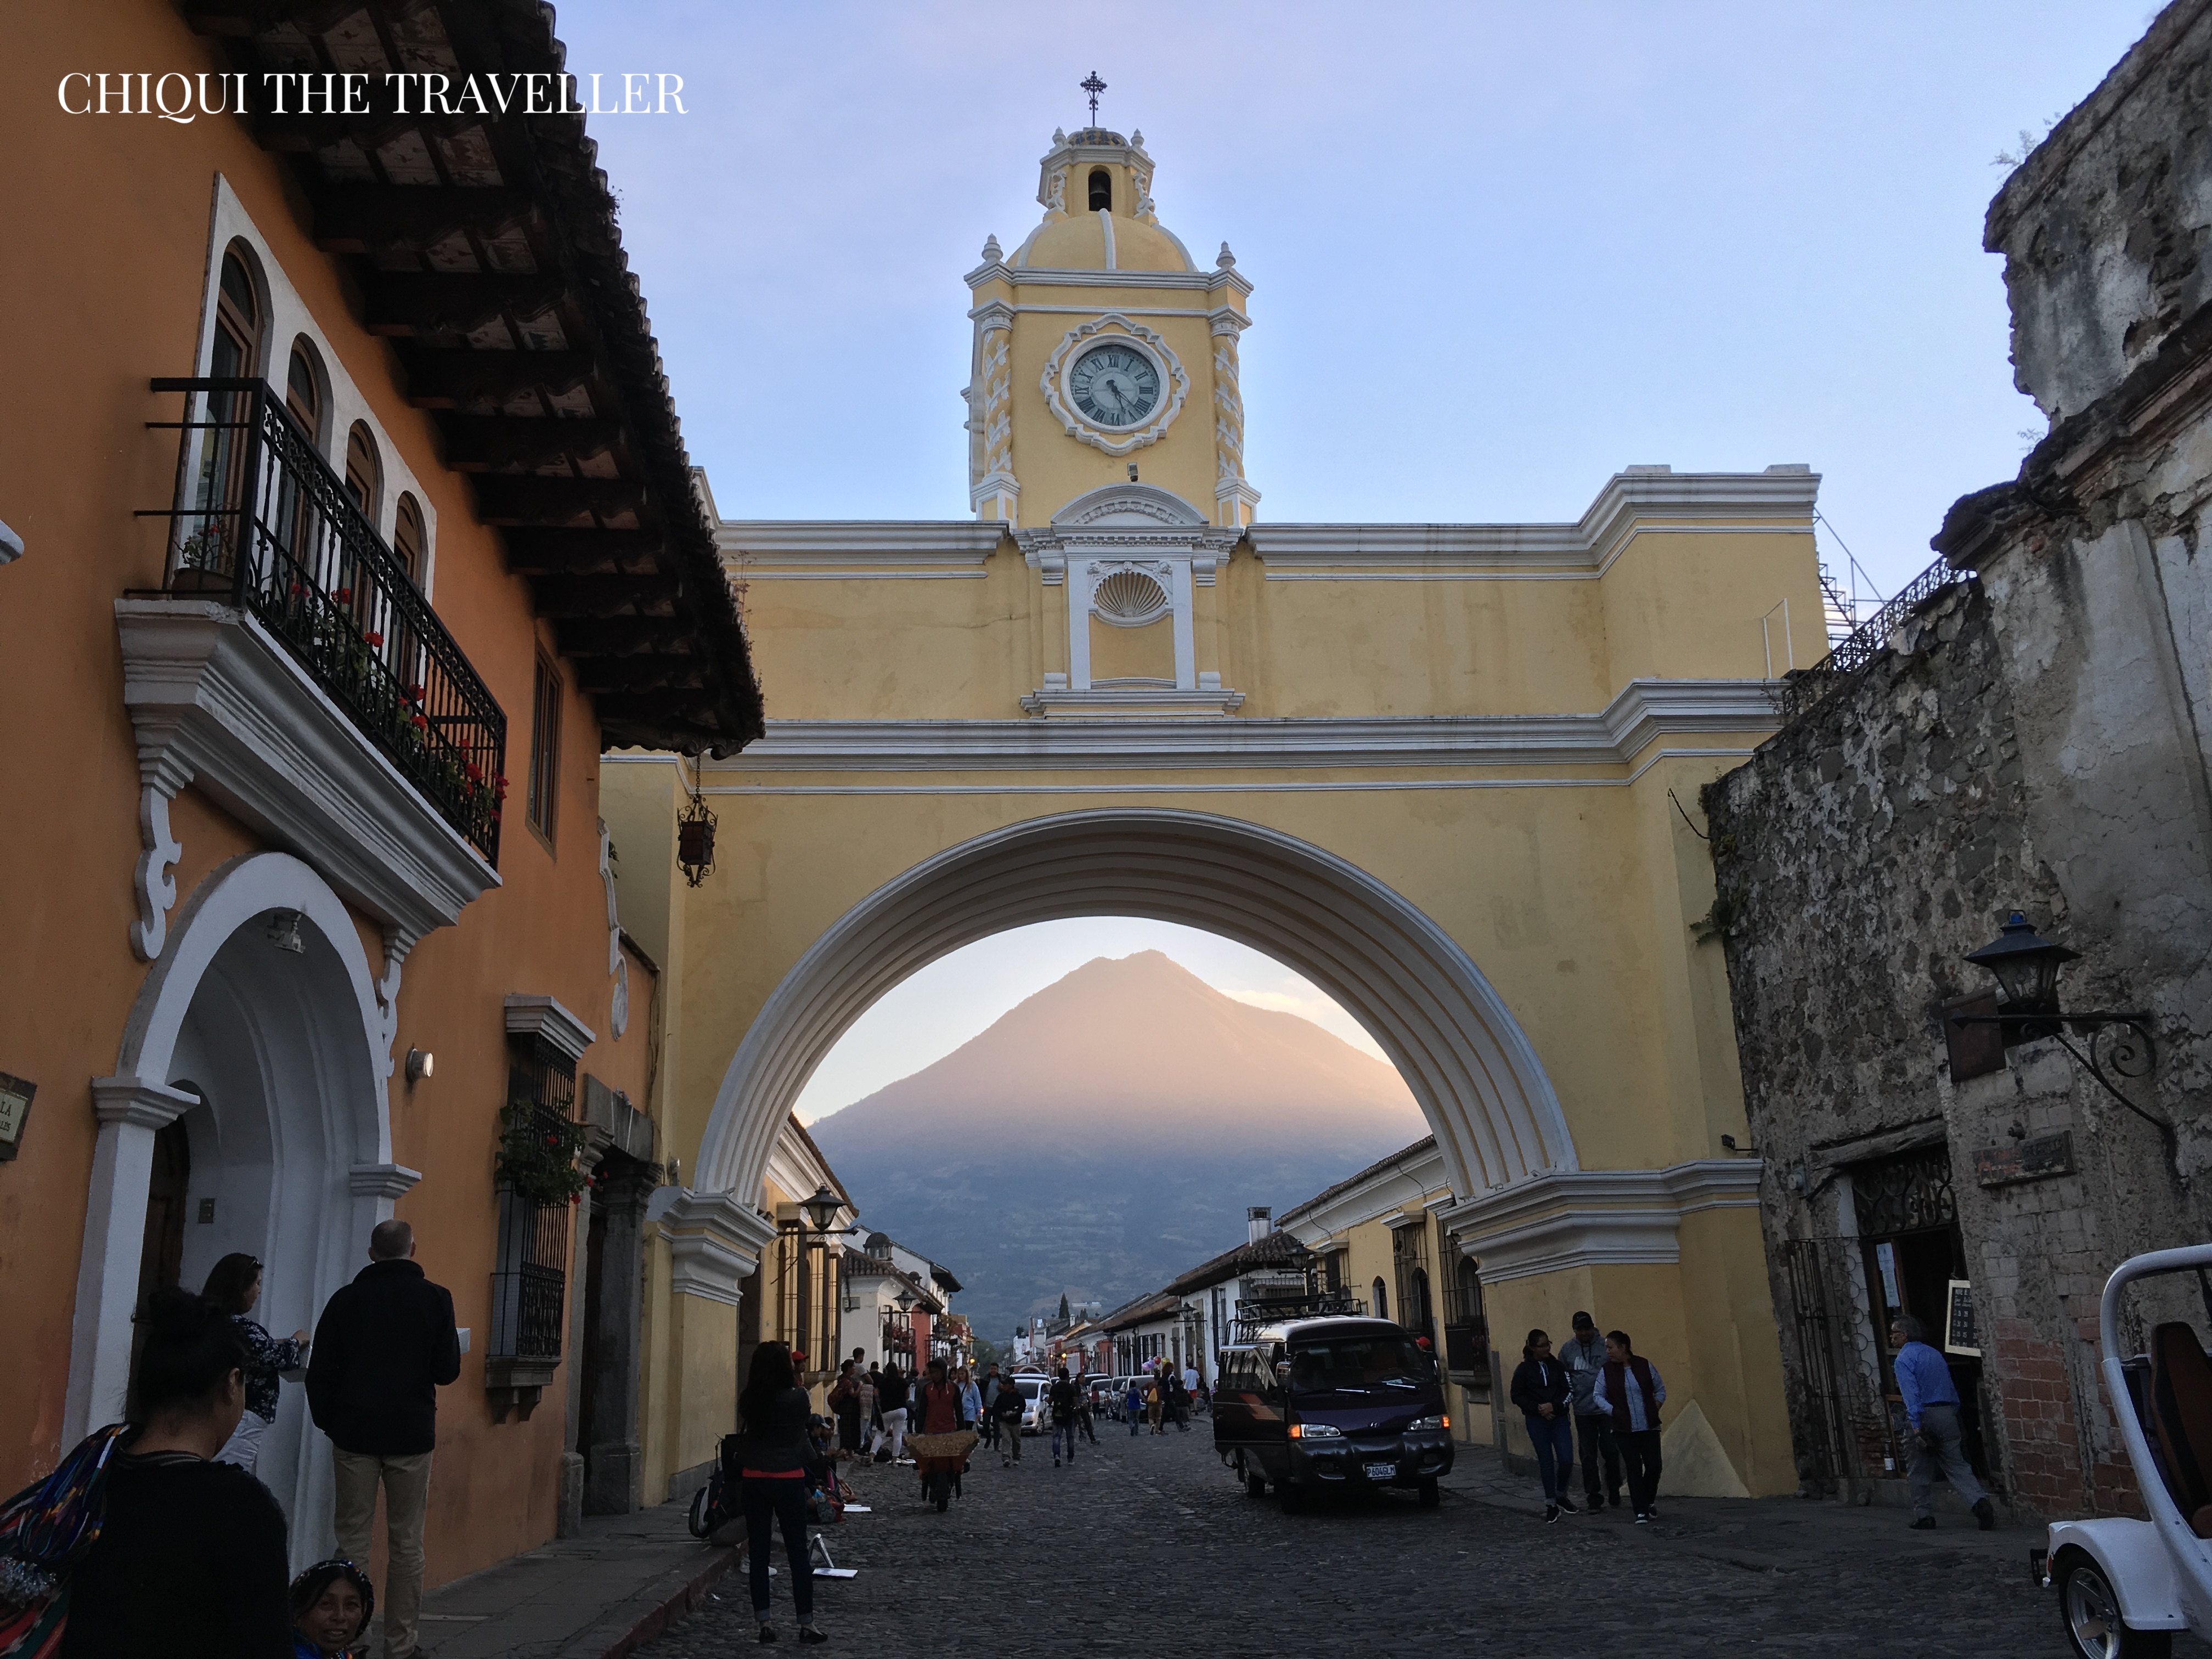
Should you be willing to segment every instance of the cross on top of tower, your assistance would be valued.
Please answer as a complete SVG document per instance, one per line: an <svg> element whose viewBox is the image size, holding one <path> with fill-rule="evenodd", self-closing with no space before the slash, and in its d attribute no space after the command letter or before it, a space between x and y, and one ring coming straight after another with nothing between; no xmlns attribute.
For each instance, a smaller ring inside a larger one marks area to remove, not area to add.
<svg viewBox="0 0 2212 1659"><path fill-rule="evenodd" d="M1079 85L1079 88L1088 93L1091 126L1096 127L1099 94L1107 89L1107 85L1093 70Z"/></svg>

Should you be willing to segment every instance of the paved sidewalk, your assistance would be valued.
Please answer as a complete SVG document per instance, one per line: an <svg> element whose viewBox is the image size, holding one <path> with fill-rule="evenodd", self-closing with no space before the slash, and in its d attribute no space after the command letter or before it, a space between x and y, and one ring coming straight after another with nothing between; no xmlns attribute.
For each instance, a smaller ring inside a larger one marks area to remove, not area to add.
<svg viewBox="0 0 2212 1659"><path fill-rule="evenodd" d="M588 1517L581 1537L561 1540L431 1591L425 1597L420 1639L426 1659L620 1659L704 1600L736 1558L733 1550L695 1540L686 1528L688 1499L624 1516Z"/></svg>

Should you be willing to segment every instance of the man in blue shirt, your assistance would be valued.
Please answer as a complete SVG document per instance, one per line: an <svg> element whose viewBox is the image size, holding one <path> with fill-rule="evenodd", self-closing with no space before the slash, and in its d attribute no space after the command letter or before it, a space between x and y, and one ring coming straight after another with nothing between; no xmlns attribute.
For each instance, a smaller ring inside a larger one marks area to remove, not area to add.
<svg viewBox="0 0 2212 1659"><path fill-rule="evenodd" d="M1896 1351L1893 1368L1912 1440L1909 1472L1917 1529L1935 1529L1932 1489L1938 1468L1954 1491L1970 1504L1983 1531L1995 1526L1993 1504L1974 1477L1963 1453L1959 1414L1960 1398L1943 1355L1927 1343L1922 1322L1911 1316L1900 1314L1893 1318L1890 1336Z"/></svg>

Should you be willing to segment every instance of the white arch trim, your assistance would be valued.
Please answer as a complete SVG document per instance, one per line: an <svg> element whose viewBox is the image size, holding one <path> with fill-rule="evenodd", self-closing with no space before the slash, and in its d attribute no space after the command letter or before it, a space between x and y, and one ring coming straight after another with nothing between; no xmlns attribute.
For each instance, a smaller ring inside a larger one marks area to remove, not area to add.
<svg viewBox="0 0 2212 1659"><path fill-rule="evenodd" d="M295 910L335 951L356 1006L331 1063L353 1073L371 1107L353 1123L353 1160L342 1179L366 1223L389 1217L393 1201L421 1177L392 1162L380 1015L374 979L351 915L327 884L306 863L289 854L267 851L232 859L204 879L178 917L167 947L149 969L125 1025L114 1075L91 1082L98 1131L74 1311L64 1434L74 1439L119 1416L125 1389L155 1135L197 1103L168 1085L171 1060L192 1000L216 954L236 932L270 909Z"/></svg>
<svg viewBox="0 0 2212 1659"><path fill-rule="evenodd" d="M1499 995L1462 949L1405 897L1334 854L1285 834L1238 819L1182 811L1105 810L1039 817L977 837L927 860L863 898L817 940L769 996L736 1051L714 1107L697 1162L701 1190L722 1195L726 1212L754 1206L777 1133L805 1082L842 1033L882 994L933 960L988 935L1031 923L1081 915L1135 915L1203 928L1257 949L1309 979L1358 1018L1397 1066L1434 1127L1454 1191L1469 1194L1578 1166L1562 1108L1530 1042Z"/></svg>

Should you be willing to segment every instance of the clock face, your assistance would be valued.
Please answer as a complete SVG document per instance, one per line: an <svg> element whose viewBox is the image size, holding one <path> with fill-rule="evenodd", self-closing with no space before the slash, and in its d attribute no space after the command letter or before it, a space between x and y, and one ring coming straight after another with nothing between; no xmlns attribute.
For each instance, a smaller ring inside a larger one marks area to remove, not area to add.
<svg viewBox="0 0 2212 1659"><path fill-rule="evenodd" d="M1094 348L1080 357L1068 372L1068 390L1073 404L1087 419L1103 427L1126 428L1150 416L1160 404L1160 372L1150 357L1126 344L1109 343Z"/></svg>

